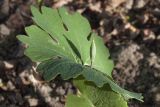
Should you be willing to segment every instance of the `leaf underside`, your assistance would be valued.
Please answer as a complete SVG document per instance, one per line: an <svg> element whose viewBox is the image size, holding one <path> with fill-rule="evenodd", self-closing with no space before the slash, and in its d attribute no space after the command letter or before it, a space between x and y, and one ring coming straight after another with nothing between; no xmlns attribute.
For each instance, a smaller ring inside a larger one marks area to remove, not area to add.
<svg viewBox="0 0 160 107"><path fill-rule="evenodd" d="M39 12L39 10L32 6L31 10L33 15L33 19L36 24L25 28L25 30L28 36L23 35L19 35L18 38L20 40L24 43L28 45L28 47L25 53L28 56L34 61L42 62L38 65L37 69L47 82L53 79L59 74L64 79L76 78L81 75L88 81L93 82L97 86L98 86L96 90L101 90L105 84L108 84L112 90L108 92L106 88L106 95L111 96L112 94L116 94L116 96L122 96L126 99L134 98L141 101L142 99L141 94L133 93L125 90L119 87L112 79L112 70L114 65L112 60L108 59L110 55L108 50L103 43L103 39L96 34L91 32L91 28L89 22L83 17L78 13L69 14L65 8L53 9L46 7L42 7L42 12ZM80 101L83 99L85 99L82 97L76 99ZM84 95L86 99L89 95ZM68 98L73 98L76 96L72 96ZM90 87L83 84L85 87ZM95 106L98 107L105 107L103 106ZM109 92L113 92L110 95ZM90 106L85 106L88 107Z"/></svg>
<svg viewBox="0 0 160 107"><path fill-rule="evenodd" d="M77 64L68 59L65 59L57 58L55 59L51 59L47 61L45 61L40 64L39 65L37 69L47 82L48 81L49 81L56 77L59 74L61 74L61 77L65 80L66 80L72 77L73 78L75 78L81 75L88 81L94 82L99 88L104 86L105 84L109 84L112 90L122 95L125 99L134 98L138 100L142 99L141 98L141 94L139 94L127 91L128 90L123 89L116 84L111 78L102 72L99 72L99 71L88 66L84 66L80 64Z"/></svg>

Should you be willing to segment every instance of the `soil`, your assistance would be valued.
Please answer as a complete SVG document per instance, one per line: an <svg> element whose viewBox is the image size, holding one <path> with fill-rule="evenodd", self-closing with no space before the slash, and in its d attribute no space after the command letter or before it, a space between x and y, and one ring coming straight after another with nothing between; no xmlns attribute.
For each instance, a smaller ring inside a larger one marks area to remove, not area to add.
<svg viewBox="0 0 160 107"><path fill-rule="evenodd" d="M75 0L44 0L43 5L54 8L64 6L69 9L67 10L79 12L88 19L90 23L93 30L103 37L106 45L110 51L111 57L114 61L115 65L113 72L113 76L114 78L120 86L128 90L142 93L144 97L144 103L134 100L129 100L129 107L160 107L160 42L160 0ZM24 55L25 46L21 42L16 39L16 35L25 34L24 28L34 23L31 18L30 7L32 5L38 6L37 0L1 0L0 3L0 107L64 107L65 102L67 93L75 93L75 89L70 81L65 81L58 77L54 80L49 83L43 83L39 80L35 79L33 75L35 75L33 71L36 64L31 61L28 57Z"/></svg>

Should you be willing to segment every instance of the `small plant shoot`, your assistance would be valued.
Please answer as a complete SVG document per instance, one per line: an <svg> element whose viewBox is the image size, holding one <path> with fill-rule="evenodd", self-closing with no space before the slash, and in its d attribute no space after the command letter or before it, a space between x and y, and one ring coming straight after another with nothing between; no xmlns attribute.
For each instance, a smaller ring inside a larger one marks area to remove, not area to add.
<svg viewBox="0 0 160 107"><path fill-rule="evenodd" d="M36 62L40 62L37 68L37 70L42 77L43 77L45 81L49 81L53 79L59 75L63 78L61 79L67 80L72 78L74 84L78 90L77 95L68 94L66 102L65 107L127 107L127 101L133 98L142 101L143 96L142 98L141 94L131 92L124 89L117 85L112 78L112 71L114 66L113 62L109 57L110 55L108 50L104 44L102 38L92 31L89 23L87 19L78 13L69 14L65 8L54 9L42 6L41 13L36 7L31 7L33 18L32 18L35 24L25 28L26 34L28 35L19 35L18 38L19 40L28 45L28 47L25 52L26 55Z"/></svg>

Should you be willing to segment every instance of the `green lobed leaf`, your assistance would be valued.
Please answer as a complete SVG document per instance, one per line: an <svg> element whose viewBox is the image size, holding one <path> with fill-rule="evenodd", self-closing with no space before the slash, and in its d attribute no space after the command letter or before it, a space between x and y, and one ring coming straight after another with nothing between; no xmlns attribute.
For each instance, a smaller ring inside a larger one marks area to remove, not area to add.
<svg viewBox="0 0 160 107"><path fill-rule="evenodd" d="M90 67L81 65L82 64L77 64L74 62L68 59L64 59L59 58L55 59L51 59L47 61L42 62L38 67L37 69L41 74L46 81L49 81L56 77L59 74L61 74L61 77L66 80L70 78L75 78L79 76L79 75L83 75L87 81L90 81L94 83L99 87L103 87L105 84L109 84L112 90L118 93L124 97L126 99L134 98L141 101L142 97L141 98L141 94L139 94L127 91L128 90L123 89L116 84L111 78L102 72L99 71Z"/></svg>
<svg viewBox="0 0 160 107"><path fill-rule="evenodd" d="M111 73L113 68L113 62L109 58L110 55L108 50L105 46L103 42L102 38L98 37L96 34L91 32L91 29L88 21L78 13L70 14L63 8L55 9L48 8L46 7L42 7L42 12L38 12L40 11L34 7L31 8L33 16L33 19L37 25L30 26L25 29L28 36L17 36L20 40L28 45L28 49L25 51L26 55L30 57L33 61L37 61L41 62L37 69L44 78L45 80L49 81L55 77L60 74L63 79L75 78L80 75L83 75L87 81L91 81L95 83L98 87L102 87L108 83L112 90L120 94L126 98L126 99L133 98L141 100L141 95L127 91L119 87L112 79Z"/></svg>
<svg viewBox="0 0 160 107"><path fill-rule="evenodd" d="M127 104L127 103L120 94L118 94L113 91L106 85L105 85L101 88L96 87L93 83L85 81L83 78L76 78L78 79L74 79L74 83L76 87L78 87L79 90L78 95L69 95L67 96L67 100L66 107L128 107ZM82 103L83 105L83 106L81 105ZM86 102L83 102L84 101Z"/></svg>

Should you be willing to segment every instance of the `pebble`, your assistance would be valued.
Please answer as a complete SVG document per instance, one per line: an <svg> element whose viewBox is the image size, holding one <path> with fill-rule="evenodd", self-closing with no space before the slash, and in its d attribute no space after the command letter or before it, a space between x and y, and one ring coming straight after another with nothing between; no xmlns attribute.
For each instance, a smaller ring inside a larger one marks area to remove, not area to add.
<svg viewBox="0 0 160 107"><path fill-rule="evenodd" d="M5 69L11 69L15 66L14 65L6 61L4 61Z"/></svg>
<svg viewBox="0 0 160 107"><path fill-rule="evenodd" d="M132 8L134 1L132 0L127 0L125 6L125 8L131 10L129 9L133 9Z"/></svg>
<svg viewBox="0 0 160 107"><path fill-rule="evenodd" d="M135 3L134 8L138 9L142 8L146 5L147 1L148 0L136 0Z"/></svg>
<svg viewBox="0 0 160 107"><path fill-rule="evenodd" d="M29 98L31 99L28 99L28 104L29 102L30 107L34 107L38 105L38 99L33 98Z"/></svg>
<svg viewBox="0 0 160 107"><path fill-rule="evenodd" d="M128 0L111 0L111 1L110 5L114 8L118 7L118 6L127 1Z"/></svg>
<svg viewBox="0 0 160 107"><path fill-rule="evenodd" d="M58 87L56 90L57 93L61 95L64 95L65 94L65 90L61 87Z"/></svg>
<svg viewBox="0 0 160 107"><path fill-rule="evenodd" d="M5 99L1 94L0 97L0 102L4 101Z"/></svg>
<svg viewBox="0 0 160 107"><path fill-rule="evenodd" d="M7 84L7 89L10 90L10 91L15 89L15 88L14 84L10 81L8 81Z"/></svg>
<svg viewBox="0 0 160 107"><path fill-rule="evenodd" d="M9 35L10 34L10 30L6 25L2 24L0 26L0 33L3 35Z"/></svg>

